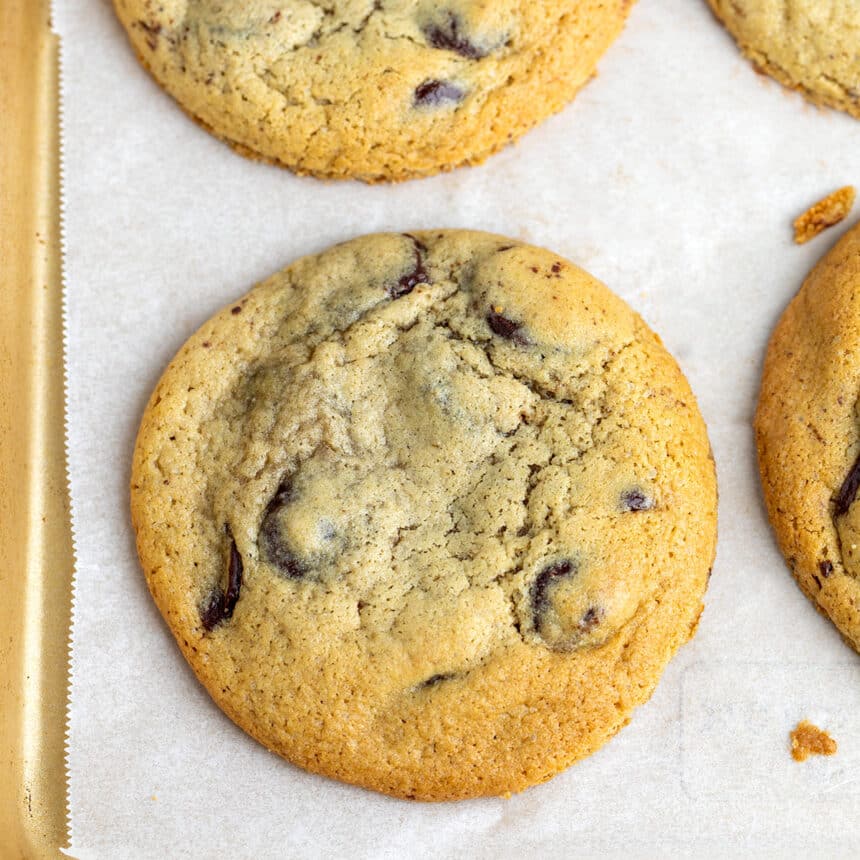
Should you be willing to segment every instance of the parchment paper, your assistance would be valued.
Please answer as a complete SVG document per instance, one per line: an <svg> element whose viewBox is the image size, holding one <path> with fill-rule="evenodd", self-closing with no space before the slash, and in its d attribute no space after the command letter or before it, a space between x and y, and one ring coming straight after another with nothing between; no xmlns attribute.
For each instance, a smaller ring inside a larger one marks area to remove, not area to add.
<svg viewBox="0 0 860 860"><path fill-rule="evenodd" d="M775 548L760 499L750 425L766 339L777 317L814 262L848 225L843 224L803 248L791 244L790 219L842 183L859 182L860 121L814 108L752 71L700 0L641 0L594 80L569 108L481 167L391 187L321 182L244 160L191 123L138 66L107 0L56 0L55 25L62 38L69 454L77 552L69 745L71 854L84 858L522 857L714 855L856 856L860 850L860 660L800 594ZM427 806L398 801L301 772L265 751L223 716L191 676L149 597L137 563L126 504L133 437L148 394L174 351L215 310L294 258L365 231L441 226L483 228L545 245L583 265L638 309L661 335L689 377L708 423L721 481L719 553L698 635L672 662L653 698L606 748L549 782L512 798ZM804 716L828 728L839 743L838 756L796 764L788 754L788 731Z"/></svg>

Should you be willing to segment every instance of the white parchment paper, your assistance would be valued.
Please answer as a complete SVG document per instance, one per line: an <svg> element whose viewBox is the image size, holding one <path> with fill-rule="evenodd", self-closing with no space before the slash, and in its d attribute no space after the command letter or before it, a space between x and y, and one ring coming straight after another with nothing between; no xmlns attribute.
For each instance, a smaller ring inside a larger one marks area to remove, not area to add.
<svg viewBox="0 0 860 860"><path fill-rule="evenodd" d="M520 857L715 855L858 856L860 841L860 661L795 587L772 541L759 493L750 426L766 336L815 260L830 247L846 224L801 248L791 244L790 220L827 191L860 179L860 121L814 108L752 71L700 0L641 0L594 80L569 108L481 167L391 187L324 183L244 160L191 123L138 66L107 0L56 0L55 25L62 39L69 434L69 456L77 551L69 744L71 853L81 858ZM720 480L720 545L699 635L672 662L653 698L605 749L546 784L512 798L432 805L402 802L303 773L266 752L222 715L192 677L148 595L135 555L126 503L133 437L146 399L165 365L186 338L220 306L295 258L362 232L442 226L483 228L545 245L588 268L642 313L683 365L709 424ZM787 732L804 716L829 729L840 744L838 756L796 764L789 758Z"/></svg>

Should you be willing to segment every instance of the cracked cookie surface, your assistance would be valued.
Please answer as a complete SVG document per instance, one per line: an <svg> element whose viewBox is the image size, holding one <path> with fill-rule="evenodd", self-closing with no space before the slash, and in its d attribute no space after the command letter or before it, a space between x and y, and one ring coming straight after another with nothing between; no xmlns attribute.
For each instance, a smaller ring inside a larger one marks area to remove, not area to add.
<svg viewBox="0 0 860 860"><path fill-rule="evenodd" d="M633 0L450 0L444 4L411 0L114 0L116 10L142 63L191 116L242 153L282 164L296 172L334 178L354 177L369 181L399 180L479 162L561 108L594 73L598 59L621 30Z"/></svg>
<svg viewBox="0 0 860 860"><path fill-rule="evenodd" d="M857 47L860 42L860 5L854 0L708 0L714 12L734 37L743 53L760 69L787 87L798 90L813 102L845 111L860 119L860 55Z"/></svg>
<svg viewBox="0 0 860 860"><path fill-rule="evenodd" d="M145 412L135 451L132 479L132 510L139 552L151 592L195 672L224 711L263 744L304 768L405 798L446 799L513 792L548 778L606 742L652 692L667 661L695 629L715 547L715 478L706 432L686 381L655 335L630 308L585 272L550 252L481 232L441 231L365 236L297 261L218 314L191 338L165 372Z"/></svg>
<svg viewBox="0 0 860 860"><path fill-rule="evenodd" d="M853 227L816 266L782 316L769 342L755 424L760 471L768 513L783 555L804 593L828 616L855 650L860 650L860 470L860 227Z"/></svg>

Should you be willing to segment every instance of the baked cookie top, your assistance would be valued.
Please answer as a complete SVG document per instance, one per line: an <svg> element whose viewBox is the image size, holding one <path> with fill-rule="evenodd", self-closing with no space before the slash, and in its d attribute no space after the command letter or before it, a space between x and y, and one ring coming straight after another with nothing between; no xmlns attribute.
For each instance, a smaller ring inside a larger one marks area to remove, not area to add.
<svg viewBox="0 0 860 860"><path fill-rule="evenodd" d="M550 252L481 232L441 231L364 236L293 264L214 317L187 342L161 379L144 414L133 463L132 508L140 556L152 594L197 675L226 713L266 746L305 768L403 797L435 799L509 793L548 778L606 741L650 695L667 660L695 630L715 546L715 476L706 433L689 386L657 338L629 307L588 274Z"/></svg>
<svg viewBox="0 0 860 860"><path fill-rule="evenodd" d="M759 68L790 88L797 89L813 102L843 110L860 118L860 4L855 0L708 0L712 8L735 38L744 54Z"/></svg>
<svg viewBox="0 0 860 860"><path fill-rule="evenodd" d="M856 504L860 479L860 227L854 227L816 266L782 316L771 337L767 353L755 425L761 476L766 504L781 550L805 594L831 619L854 649L860 650L860 504Z"/></svg>
<svg viewBox="0 0 860 860"><path fill-rule="evenodd" d="M633 0L450 0L444 4L420 0L115 0L116 9L142 62L190 115L245 154L276 161L298 172L325 177L356 177L370 181L405 179L479 161L561 108L594 73L596 62L621 29Z"/></svg>

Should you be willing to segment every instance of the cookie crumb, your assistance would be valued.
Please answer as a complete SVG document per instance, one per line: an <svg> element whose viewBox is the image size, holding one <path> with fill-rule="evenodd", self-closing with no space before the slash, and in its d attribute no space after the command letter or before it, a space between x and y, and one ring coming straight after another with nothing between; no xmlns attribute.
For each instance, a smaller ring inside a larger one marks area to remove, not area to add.
<svg viewBox="0 0 860 860"><path fill-rule="evenodd" d="M831 756L837 752L837 743L828 733L806 720L802 720L790 734L791 744L791 754L795 761L802 762L812 755L820 755Z"/></svg>
<svg viewBox="0 0 860 860"><path fill-rule="evenodd" d="M853 206L855 198L855 188L851 186L844 186L816 203L796 219L793 224L795 234L794 239L797 244L803 244L814 238L826 229L842 221L849 213Z"/></svg>

